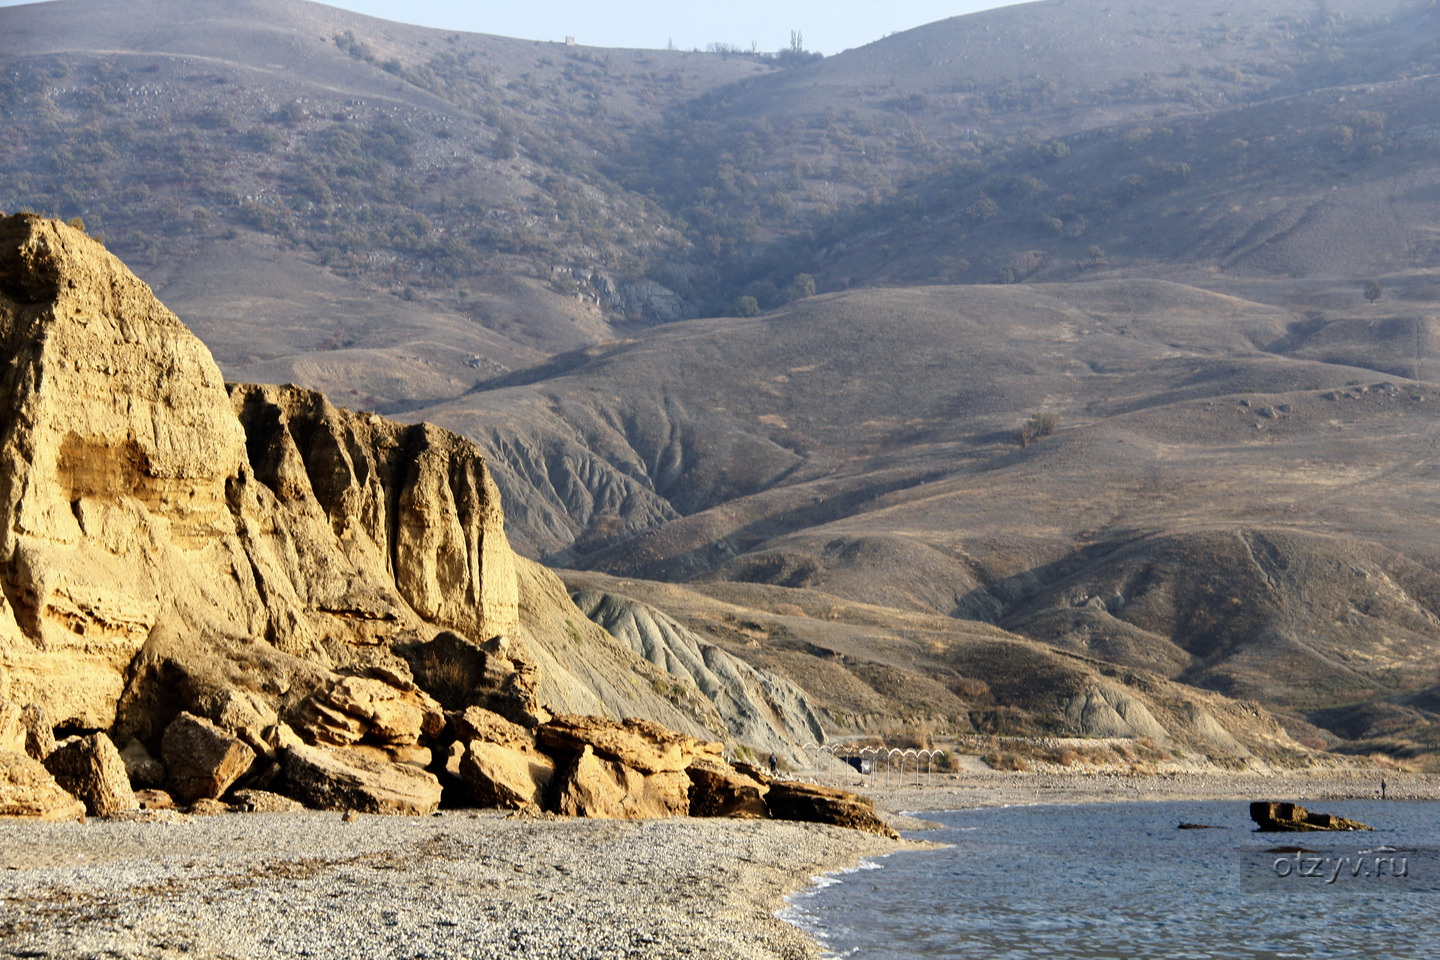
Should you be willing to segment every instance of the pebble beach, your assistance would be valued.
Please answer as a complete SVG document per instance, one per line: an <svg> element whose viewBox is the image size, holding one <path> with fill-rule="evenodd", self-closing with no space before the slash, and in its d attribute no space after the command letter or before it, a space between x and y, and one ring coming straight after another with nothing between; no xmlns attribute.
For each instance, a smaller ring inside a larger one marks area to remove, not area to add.
<svg viewBox="0 0 1440 960"><path fill-rule="evenodd" d="M56 824L0 820L0 953L18 957L223 958L315 957L324 958L460 957L593 958L651 957L814 958L816 943L778 917L785 895L807 886L813 877L921 843L804 823L687 819L630 822L528 818L487 811L455 811L424 818L362 816L348 820L336 813L244 814ZM1258 776L1216 773L1139 776L970 772L933 777L929 786L885 786L840 776L832 784L867 791L903 831L924 823L898 813L1006 805L1200 799L1286 799L1302 801L1375 797L1379 775L1369 772ZM1387 773L1387 795L1396 799L1440 799L1440 778Z"/></svg>

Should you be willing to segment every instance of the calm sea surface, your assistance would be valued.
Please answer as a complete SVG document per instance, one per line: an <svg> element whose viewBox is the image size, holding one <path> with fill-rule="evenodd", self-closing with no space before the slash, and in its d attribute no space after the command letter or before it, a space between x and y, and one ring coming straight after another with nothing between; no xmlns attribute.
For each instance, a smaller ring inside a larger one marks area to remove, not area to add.
<svg viewBox="0 0 1440 960"><path fill-rule="evenodd" d="M923 815L945 827L911 836L953 845L939 852L894 854L793 897L787 917L818 937L830 956L883 960L891 958L981 958L985 960L1072 958L1378 958L1440 959L1440 802L1342 801L1306 805L1374 825L1374 833L1254 834L1246 802L1181 802L1003 808ZM1180 822L1210 824L1219 829L1178 830ZM1297 846L1314 852L1271 852L1274 848Z"/></svg>

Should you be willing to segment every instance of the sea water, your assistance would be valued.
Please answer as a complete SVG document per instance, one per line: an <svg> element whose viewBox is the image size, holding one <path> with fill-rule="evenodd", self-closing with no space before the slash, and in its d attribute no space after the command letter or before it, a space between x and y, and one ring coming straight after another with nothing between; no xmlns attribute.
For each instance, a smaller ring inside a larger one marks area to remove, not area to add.
<svg viewBox="0 0 1440 960"><path fill-rule="evenodd" d="M823 878L812 888L792 898L786 916L819 939L827 956L879 960L900 958L979 958L985 960L1188 958L1440 958L1440 803L1396 801L1316 801L1309 807L1371 824L1375 832L1256 834L1245 802L1182 802L1016 807L921 815L942 827L909 836L949 844L943 851L895 853L849 873ZM1200 823L1214 829L1177 829L1180 823Z"/></svg>

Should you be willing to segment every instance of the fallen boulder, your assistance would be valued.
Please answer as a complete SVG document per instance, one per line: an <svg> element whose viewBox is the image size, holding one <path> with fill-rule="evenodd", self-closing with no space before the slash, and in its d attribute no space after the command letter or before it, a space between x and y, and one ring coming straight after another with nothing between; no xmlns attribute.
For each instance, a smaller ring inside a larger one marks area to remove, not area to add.
<svg viewBox="0 0 1440 960"><path fill-rule="evenodd" d="M85 804L64 790L41 762L24 753L7 751L0 753L0 817L25 817L51 821L85 820Z"/></svg>
<svg viewBox="0 0 1440 960"><path fill-rule="evenodd" d="M93 816L107 817L118 813L139 809L124 762L115 746L103 732L87 736L71 738L58 745L42 763L60 786L83 802L88 813Z"/></svg>
<svg viewBox="0 0 1440 960"><path fill-rule="evenodd" d="M647 775L622 763L600 758L587 744L559 775L555 792L555 811L563 815L604 819L640 819L685 816L689 813L689 778L682 771L661 771Z"/></svg>
<svg viewBox="0 0 1440 960"><path fill-rule="evenodd" d="M460 712L449 714L450 728L456 740L465 743L476 741L520 749L533 749L537 743L534 731L511 721L492 711L480 707L472 706Z"/></svg>
<svg viewBox="0 0 1440 960"><path fill-rule="evenodd" d="M468 744L458 766L458 772L472 800L480 806L520 809L541 805L555 772L555 762L545 755L476 740Z"/></svg>
<svg viewBox="0 0 1440 960"><path fill-rule="evenodd" d="M302 703L291 719L291 724L302 737L311 742L347 746L366 740L379 743L413 745L419 743L422 737L436 735L445 728L445 717L439 703L413 684L406 690L377 679L350 676L338 678L319 689Z"/></svg>
<svg viewBox="0 0 1440 960"><path fill-rule="evenodd" d="M691 816L766 819L770 815L764 799L769 789L756 780L736 770L727 763L707 756L694 759L685 771L691 782L689 790L689 807Z"/></svg>
<svg viewBox="0 0 1440 960"><path fill-rule="evenodd" d="M1259 832L1371 831L1373 828L1360 822L1328 814L1311 812L1296 803L1256 801L1251 803L1250 814Z"/></svg>
<svg viewBox="0 0 1440 960"><path fill-rule="evenodd" d="M139 740L132 738L120 754L133 788L152 789L163 787L166 779L165 767L158 759L154 758Z"/></svg>
<svg viewBox="0 0 1440 960"><path fill-rule="evenodd" d="M893 839L899 839L898 834L875 814L873 802L868 798L842 790L816 785L782 781L771 781L765 799L771 818L829 824L873 833Z"/></svg>
<svg viewBox="0 0 1440 960"><path fill-rule="evenodd" d="M288 794L313 808L383 814L429 815L439 807L442 786L433 774L408 764L388 763L373 756L347 749L296 745L283 750L282 763Z"/></svg>
<svg viewBox="0 0 1440 960"><path fill-rule="evenodd" d="M181 713L166 729L162 741L162 755L167 771L167 789L178 804L190 806L202 798L217 799L248 771L256 758L255 751L238 738L223 730L210 721L187 713Z"/></svg>

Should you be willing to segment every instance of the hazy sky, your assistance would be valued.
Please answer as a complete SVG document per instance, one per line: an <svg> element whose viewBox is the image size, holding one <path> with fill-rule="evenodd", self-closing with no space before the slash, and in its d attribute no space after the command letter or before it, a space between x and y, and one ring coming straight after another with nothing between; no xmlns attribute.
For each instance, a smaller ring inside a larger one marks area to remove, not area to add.
<svg viewBox="0 0 1440 960"><path fill-rule="evenodd" d="M562 40L572 34L581 45L664 48L672 39L677 48L690 49L718 41L748 48L753 40L761 51L774 51L788 45L791 30L801 30L806 48L829 54L877 40L885 35L960 14L1007 4L994 0L726 0L722 2L677 2L673 0L625 0L619 3L599 3L594 0L553 0L527 3L522 0L410 0L345 0L334 5L389 19L438 27L541 40Z"/></svg>
<svg viewBox="0 0 1440 960"><path fill-rule="evenodd" d="M342 0L329 4L387 19L433 27L558 42L571 34L581 45L662 48L672 41L680 49L705 48L712 41L749 48L753 40L761 51L775 51L788 45L791 30L801 31L806 49L832 54L876 40L886 35L945 18L1008 4L999 0L728 0L696 2L692 0L622 0L618 4L591 0ZM22 0L0 0L0 6L14 5Z"/></svg>

